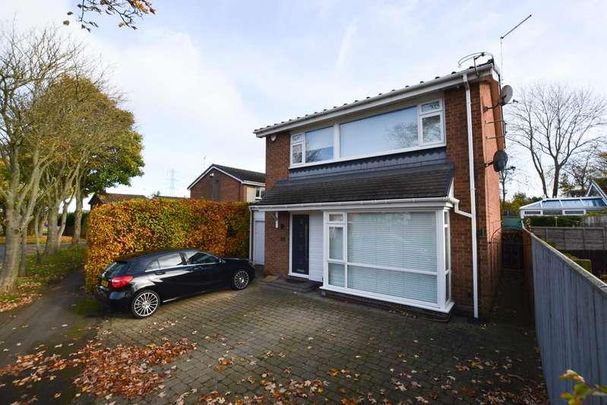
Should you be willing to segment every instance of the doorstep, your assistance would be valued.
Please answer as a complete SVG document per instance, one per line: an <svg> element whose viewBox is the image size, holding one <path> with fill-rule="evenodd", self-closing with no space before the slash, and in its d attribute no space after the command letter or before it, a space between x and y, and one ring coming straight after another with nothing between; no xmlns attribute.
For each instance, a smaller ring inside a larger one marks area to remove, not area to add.
<svg viewBox="0 0 607 405"><path fill-rule="evenodd" d="M309 280L291 277L287 278L281 278L274 276L266 276L260 280L266 285L271 287L300 293L304 293L311 292L319 288L323 284L321 283Z"/></svg>

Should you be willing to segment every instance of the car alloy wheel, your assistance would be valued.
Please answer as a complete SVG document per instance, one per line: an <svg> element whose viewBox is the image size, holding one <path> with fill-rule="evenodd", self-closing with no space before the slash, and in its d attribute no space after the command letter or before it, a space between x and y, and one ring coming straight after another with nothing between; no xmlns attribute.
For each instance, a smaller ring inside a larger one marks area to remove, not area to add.
<svg viewBox="0 0 607 405"><path fill-rule="evenodd" d="M160 300L158 294L149 290L138 293L132 302L131 307L133 315L138 318L144 318L152 315L157 309L159 305Z"/></svg>
<svg viewBox="0 0 607 405"><path fill-rule="evenodd" d="M239 270L234 274L233 281L233 285L235 289L240 290L241 290L247 287L249 283L250 278L248 272L245 270Z"/></svg>

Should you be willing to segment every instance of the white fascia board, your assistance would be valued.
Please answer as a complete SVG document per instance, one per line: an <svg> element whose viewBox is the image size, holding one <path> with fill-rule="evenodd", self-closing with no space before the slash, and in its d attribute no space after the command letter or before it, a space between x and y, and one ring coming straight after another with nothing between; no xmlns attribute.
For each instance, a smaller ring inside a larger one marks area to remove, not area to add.
<svg viewBox="0 0 607 405"><path fill-rule="evenodd" d="M265 187L265 183L262 183L250 181L242 181L242 184L246 185L262 187Z"/></svg>
<svg viewBox="0 0 607 405"><path fill-rule="evenodd" d="M321 113L313 116L273 126L266 129L263 128L253 131L258 138L262 138L276 133L301 127L314 123L334 119L349 114L395 103L412 98L446 89L463 83L463 74L468 73L471 79L470 81L475 81L487 76L493 77L495 68L491 65L487 65L476 68L478 69L473 68L453 74L405 88L394 92L390 92L346 105L340 108L333 109L325 113ZM477 80L476 71L480 76Z"/></svg>
<svg viewBox="0 0 607 405"><path fill-rule="evenodd" d="M376 200L341 202L309 203L278 205L269 205L251 206L250 210L257 211L298 211L313 210L346 209L401 208L414 208L419 209L453 207L458 201L450 197L441 197L437 198L424 198L402 199Z"/></svg>

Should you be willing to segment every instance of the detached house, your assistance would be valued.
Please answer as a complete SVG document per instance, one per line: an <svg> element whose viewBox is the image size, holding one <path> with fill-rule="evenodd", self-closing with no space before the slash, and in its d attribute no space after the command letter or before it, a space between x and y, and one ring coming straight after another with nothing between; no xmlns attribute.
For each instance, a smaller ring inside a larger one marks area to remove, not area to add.
<svg viewBox="0 0 607 405"><path fill-rule="evenodd" d="M320 282L325 292L401 304L447 314L455 307L476 316L489 313L500 271L500 211L498 174L491 165L495 152L504 148L499 77L494 64L490 62L425 82L267 126L253 132L266 143L266 196L251 208L255 215L265 212L265 272L285 277L297 277Z"/></svg>
<svg viewBox="0 0 607 405"><path fill-rule="evenodd" d="M187 187L190 192L190 198L199 199L204 199L220 201L238 201L255 202L262 198L265 188L265 174L248 170L220 165L212 164Z"/></svg>

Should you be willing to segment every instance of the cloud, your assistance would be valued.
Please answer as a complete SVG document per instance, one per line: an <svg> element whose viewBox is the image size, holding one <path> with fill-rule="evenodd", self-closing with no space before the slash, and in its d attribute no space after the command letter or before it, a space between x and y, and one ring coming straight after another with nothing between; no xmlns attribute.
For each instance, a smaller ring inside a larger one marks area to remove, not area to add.
<svg viewBox="0 0 607 405"><path fill-rule="evenodd" d="M336 63L335 68L338 73L342 71L344 67L349 54L352 47L353 38L356 33L357 25L357 21L353 19L347 26L345 30L338 50Z"/></svg>

